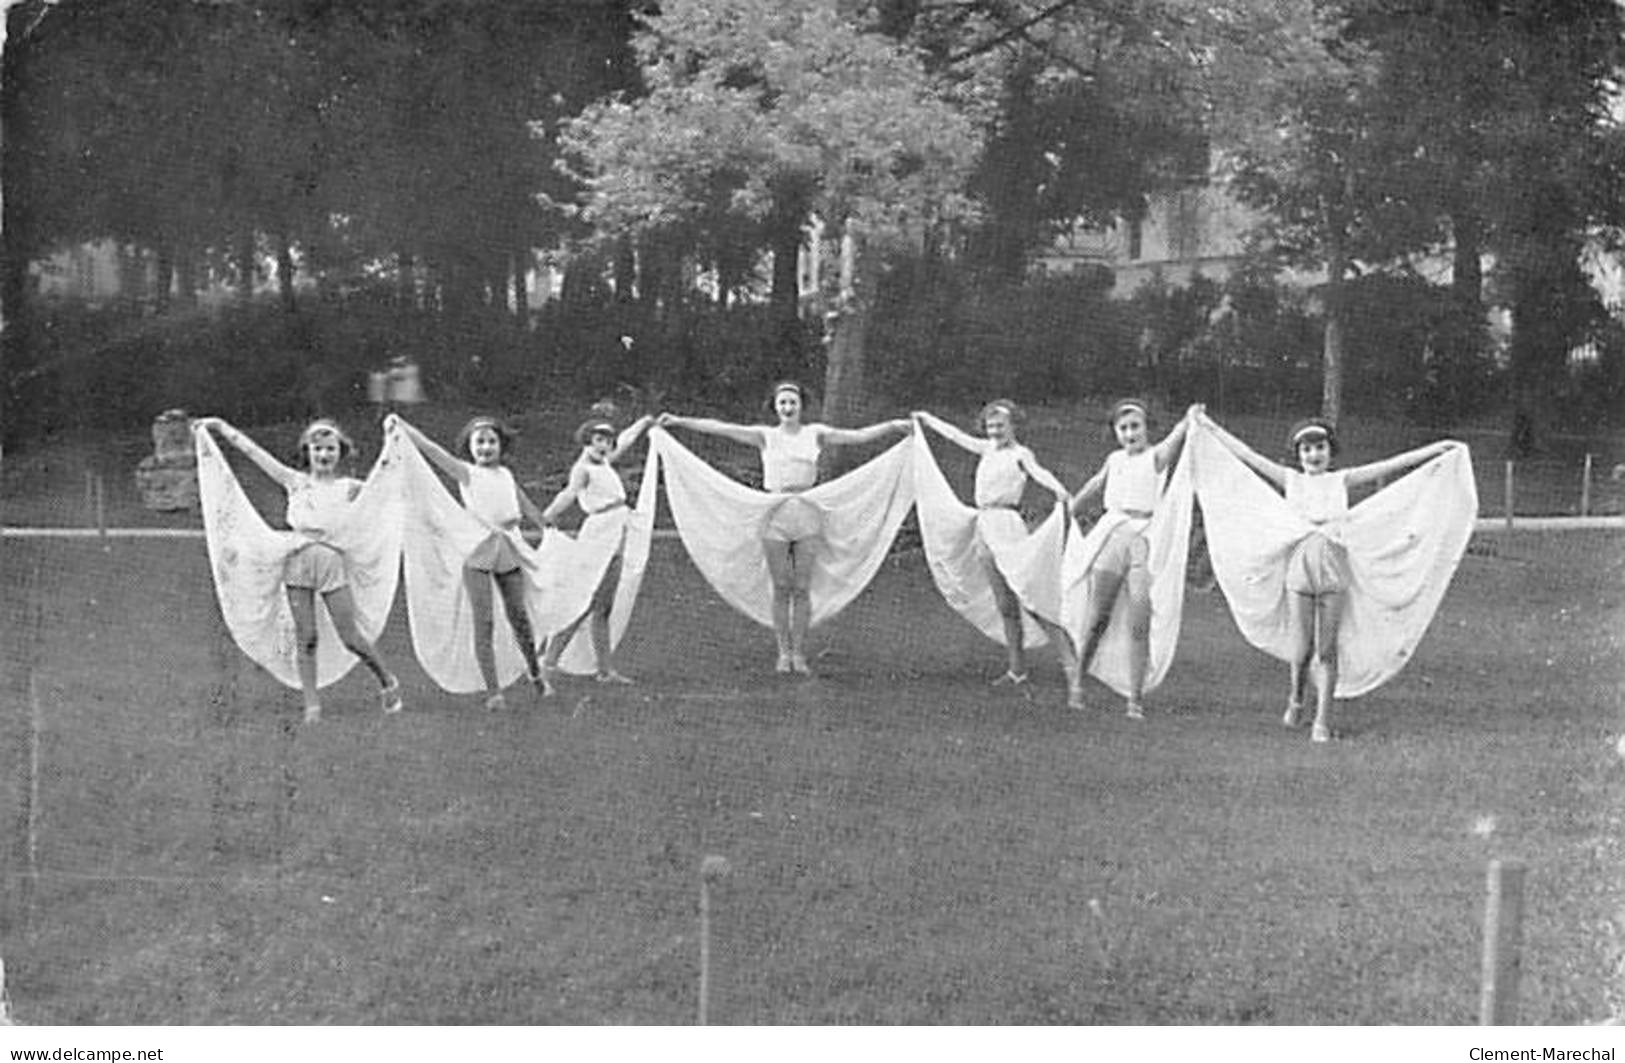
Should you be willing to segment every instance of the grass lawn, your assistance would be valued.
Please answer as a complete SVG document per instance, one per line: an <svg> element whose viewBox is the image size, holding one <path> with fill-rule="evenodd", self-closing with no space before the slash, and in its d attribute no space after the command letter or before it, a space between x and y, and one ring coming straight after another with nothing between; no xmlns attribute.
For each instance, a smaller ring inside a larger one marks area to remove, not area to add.
<svg viewBox="0 0 1625 1063"><path fill-rule="evenodd" d="M1058 667L1044 657L1026 697L987 687L1003 656L940 602L919 553L899 553L857 604L815 633L817 680L773 677L771 637L722 605L673 541L659 541L621 662L640 684L614 691L575 681L558 698L495 715L434 689L412 661L401 608L382 642L407 682L407 712L384 719L361 669L328 693L326 720L298 725L298 698L249 664L223 634L200 541L0 541L0 751L8 898L0 949L17 1018L45 1024L436 1023L678 1024L693 1020L697 987L697 867L705 854L724 854L734 869L717 891L715 1021L742 1023L1464 1024L1476 1020L1485 866L1495 856L1527 863L1521 1022L1575 1024L1623 1014L1621 830L1625 767L1612 751L1625 689L1625 538L1614 533L1517 534L1477 539L1414 662L1391 684L1342 708L1338 741L1321 747L1279 725L1285 669L1242 643L1217 593L1191 592L1179 660L1137 724L1097 685L1087 714L1066 713ZM40 711L37 882L23 889L29 688Z"/></svg>

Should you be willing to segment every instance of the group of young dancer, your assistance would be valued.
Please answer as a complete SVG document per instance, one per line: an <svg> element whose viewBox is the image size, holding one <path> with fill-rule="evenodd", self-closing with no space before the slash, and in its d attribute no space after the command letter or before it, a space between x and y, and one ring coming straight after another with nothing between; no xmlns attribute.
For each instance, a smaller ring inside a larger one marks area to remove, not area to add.
<svg viewBox="0 0 1625 1063"><path fill-rule="evenodd" d="M576 430L581 450L561 492L539 509L507 468L511 434L493 417L471 419L449 451L397 416L386 418L383 450L365 482L339 472L354 444L334 421L314 420L300 436L297 469L284 464L218 417L195 421L205 527L218 596L233 638L253 658L303 695L306 720L320 719L320 691L359 660L377 677L384 712L401 710L400 682L375 648L403 570L413 645L424 671L446 691L483 694L486 708L505 706L504 688L524 677L546 698L561 671L628 684L614 662L648 559L658 482L663 482L674 525L697 568L724 600L775 633L777 673L809 675L808 632L854 599L875 575L907 513L915 511L932 577L948 605L1006 649L1001 687L1028 683L1027 647L1053 643L1066 678L1068 707L1083 709L1085 673L1121 694L1127 717L1144 718L1144 698L1166 675L1178 637L1194 508L1199 504L1216 579L1245 638L1290 666L1284 724L1299 726L1312 676L1317 680L1311 739L1330 740L1332 699L1362 694L1397 674L1423 634L1465 549L1477 503L1465 446L1446 440L1360 467L1333 470L1338 440L1333 425L1315 418L1294 425L1287 443L1293 467L1263 457L1194 406L1157 442L1146 403L1123 399L1108 415L1117 450L1073 493L1018 438L1024 411L1003 398L984 406L976 435L927 412L851 430L806 420L807 394L788 380L772 390L773 424L745 424L663 413L621 428L598 416ZM251 507L213 441L218 433L287 492L287 531L271 530ZM761 489L731 479L690 452L670 430L721 437L759 451ZM961 502L936 463L923 428L977 456L972 503ZM820 482L821 457L831 448L896 438L894 446L843 475ZM631 501L615 464L645 435L649 441L639 496ZM1019 508L1030 483L1055 497L1049 514L1030 529ZM557 528L571 506L585 515L574 535ZM1082 535L1077 521L1098 497L1103 512ZM1371 483L1387 484L1354 507L1349 492ZM536 546L521 534L525 519L543 530ZM431 466L457 486L455 500Z"/></svg>

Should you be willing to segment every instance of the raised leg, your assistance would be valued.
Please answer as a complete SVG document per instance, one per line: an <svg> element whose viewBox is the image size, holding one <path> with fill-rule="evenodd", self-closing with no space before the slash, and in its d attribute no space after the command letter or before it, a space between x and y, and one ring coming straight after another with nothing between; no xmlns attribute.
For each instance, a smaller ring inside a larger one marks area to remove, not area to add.
<svg viewBox="0 0 1625 1063"><path fill-rule="evenodd" d="M315 614L315 592L310 588L287 586L286 593L295 626L296 652L296 666L301 688L304 718L308 723L320 719L321 709L316 673L317 630Z"/></svg>

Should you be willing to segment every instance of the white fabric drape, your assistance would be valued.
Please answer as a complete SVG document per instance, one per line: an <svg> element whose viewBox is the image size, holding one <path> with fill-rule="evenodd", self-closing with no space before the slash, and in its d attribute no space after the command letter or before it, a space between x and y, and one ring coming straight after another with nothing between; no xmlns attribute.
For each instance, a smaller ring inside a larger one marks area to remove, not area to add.
<svg viewBox="0 0 1625 1063"><path fill-rule="evenodd" d="M1049 640L1030 612L1058 624L1062 623L1062 562L1070 517L1061 503L1030 534L1019 513L1010 508L979 510L960 501L938 465L924 437L923 427L917 427L912 440L917 512L924 550L934 583L950 607L988 637L1003 645L1005 640L1003 624L992 585L977 545L980 541L1023 607L1024 644L1037 648Z"/></svg>
<svg viewBox="0 0 1625 1063"><path fill-rule="evenodd" d="M1468 449L1463 445L1434 458L1358 503L1342 520L1318 526L1319 531L1346 548L1350 574L1338 636L1338 698L1352 698L1375 689L1401 671L1425 632L1466 549L1477 511L1477 498ZM1186 445L1194 451L1196 485L1215 574L1237 626L1252 645L1280 659L1290 660L1293 637L1287 610L1286 568L1294 547L1317 528L1289 508L1281 495L1237 458L1204 426L1197 422Z"/></svg>
<svg viewBox="0 0 1625 1063"><path fill-rule="evenodd" d="M393 427L386 442L400 451L400 483L406 599L412 644L420 665L435 683L450 693L473 693L486 689L474 650L474 612L463 575L466 559L492 534L503 535L513 544L526 580L526 606L535 632L543 631L549 616L545 565L516 529L504 530L485 523L462 505L447 489L412 440L401 428ZM494 584L490 619L497 681L503 687L525 674L525 664Z"/></svg>
<svg viewBox="0 0 1625 1063"><path fill-rule="evenodd" d="M1108 511L1083 535L1069 539L1063 563L1063 594L1064 626L1080 649L1084 645L1094 563L1112 531L1125 522L1141 525L1148 544L1149 591L1151 611L1148 654L1142 692L1151 692L1164 680L1173 660L1181 628L1193 506L1190 454L1187 442L1172 470L1166 474L1153 516L1147 521ZM1130 661L1132 640L1126 579L1112 608L1108 625L1090 664L1089 673L1126 698L1132 694Z"/></svg>
<svg viewBox="0 0 1625 1063"><path fill-rule="evenodd" d="M231 637L242 651L286 686L299 688L295 628L282 579L283 563L294 549L309 542L302 534L271 528L253 507L210 432L199 425L193 432L206 545L218 600ZM348 508L342 526L330 530L325 540L342 551L360 633L375 642L386 625L399 580L402 539L399 480L401 448L387 442L357 497ZM358 659L341 643L325 608L318 602L317 684L324 688L346 675Z"/></svg>
<svg viewBox="0 0 1625 1063"><path fill-rule="evenodd" d="M768 514L788 496L748 488L711 467L661 428L650 431L651 455L658 460L673 518L680 536L695 565L722 598L756 623L771 627L772 586L759 532ZM834 616L860 593L876 574L914 498L911 450L906 439L854 470L798 495L823 511L823 537L813 545L809 621L816 625Z"/></svg>
<svg viewBox="0 0 1625 1063"><path fill-rule="evenodd" d="M549 574L548 626L537 629L550 635L582 617L590 608L592 597L617 553L621 559L621 568L609 619L611 649L619 644L627 629L645 572L650 551L657 496L658 463L651 445L634 509L623 506L587 517L574 536L556 529L546 530L540 550L542 565ZM561 670L574 674L595 673L597 665L588 624L582 624L558 660Z"/></svg>

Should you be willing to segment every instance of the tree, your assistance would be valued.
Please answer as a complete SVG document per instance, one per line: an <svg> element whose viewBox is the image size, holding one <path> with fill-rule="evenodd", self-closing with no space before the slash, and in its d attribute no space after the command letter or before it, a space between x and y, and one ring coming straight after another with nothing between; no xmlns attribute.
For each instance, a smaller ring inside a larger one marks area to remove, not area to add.
<svg viewBox="0 0 1625 1063"><path fill-rule="evenodd" d="M843 269L829 303L834 320L824 387L827 413L838 422L855 418L862 401L865 329L874 280L887 251L919 242L929 229L972 214L963 186L981 144L975 110L926 72L918 56L882 34L859 27L830 0L671 0L645 22L634 43L648 93L635 100L615 99L591 106L568 127L563 140L579 161L586 191L582 215L608 238L656 231L681 232L714 254L740 226L761 226L772 218L783 233L793 219L798 227L818 217L845 249Z"/></svg>
<svg viewBox="0 0 1625 1063"><path fill-rule="evenodd" d="M1448 358L1460 360L1482 331L1465 323L1484 320L1480 251L1492 250L1500 297L1513 307L1512 392L1515 443L1528 444L1535 424L1545 419L1569 349L1597 325L1601 310L1578 265L1582 242L1622 219L1619 143L1606 109L1624 57L1621 10L1608 0L1517 0L1440 5L1427 0L1346 0L1319 32L1330 61L1284 83L1290 121L1273 137L1241 136L1250 193L1278 219L1284 248L1327 266L1325 411L1334 417L1340 400L1341 282L1360 263L1381 268L1413 253L1452 249L1458 321L1446 327Z"/></svg>

